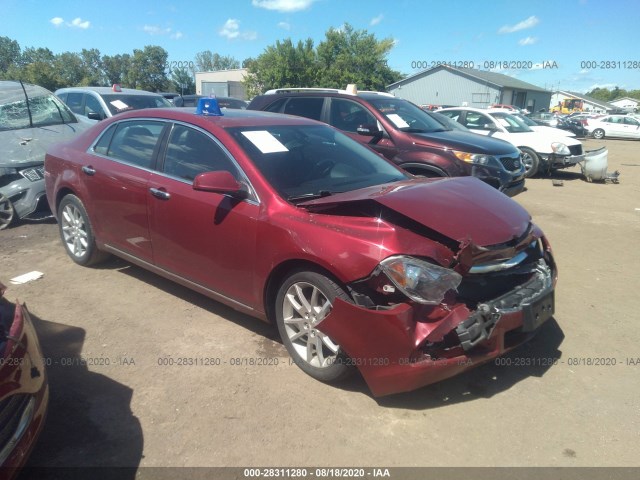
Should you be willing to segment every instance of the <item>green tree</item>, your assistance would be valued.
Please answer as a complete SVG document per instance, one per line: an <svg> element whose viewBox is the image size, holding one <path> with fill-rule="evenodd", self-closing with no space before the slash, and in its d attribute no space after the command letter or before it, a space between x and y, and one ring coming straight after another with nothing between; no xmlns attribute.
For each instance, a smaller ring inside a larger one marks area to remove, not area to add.
<svg viewBox="0 0 640 480"><path fill-rule="evenodd" d="M240 62L232 56L221 56L217 53L206 50L196 54L195 61L196 70L201 72L234 69L240 68Z"/></svg>
<svg viewBox="0 0 640 480"><path fill-rule="evenodd" d="M155 92L167 90L169 83L165 68L167 63L168 53L162 47L156 46L145 46L143 50L135 49L131 60L131 66L127 73L126 81L129 87Z"/></svg>
<svg viewBox="0 0 640 480"><path fill-rule="evenodd" d="M71 52L65 52L56 56L54 62L54 66L57 73L57 81L61 86L68 87L83 85L82 81L85 75L85 71L82 59L79 54Z"/></svg>
<svg viewBox="0 0 640 480"><path fill-rule="evenodd" d="M171 80L175 90L176 91L181 93L181 95L191 94L195 94L195 83L192 74L185 68L177 68L172 70L171 76Z"/></svg>
<svg viewBox="0 0 640 480"><path fill-rule="evenodd" d="M128 54L120 54L113 56L102 56L102 62L106 85L121 84L125 83L127 74L131 67L131 56Z"/></svg>
<svg viewBox="0 0 640 480"><path fill-rule="evenodd" d="M0 37L0 76L7 71L9 67L18 63L21 56L21 50L18 42L7 37Z"/></svg>
<svg viewBox="0 0 640 480"><path fill-rule="evenodd" d="M318 67L313 41L309 38L305 42L299 41L295 47L290 39L286 39L281 42L277 41L275 45L267 47L264 52L254 60L246 61L248 72L245 82L247 92L250 97L261 93L266 90L281 87L311 87L316 86Z"/></svg>
<svg viewBox="0 0 640 480"><path fill-rule="evenodd" d="M82 49L80 56L83 68L83 77L81 81L81 85L88 86L101 86L105 84L105 78L103 64L99 49Z"/></svg>
<svg viewBox="0 0 640 480"><path fill-rule="evenodd" d="M401 73L391 69L387 63L387 57L394 45L393 39L389 38L377 40L374 34L370 34L365 30L355 30L350 24L345 24L341 29L330 28L326 33L326 39L318 45L317 51L319 63L321 85L326 87L345 88L348 83L356 84L359 89L384 91L386 86L402 78Z"/></svg>
<svg viewBox="0 0 640 480"><path fill-rule="evenodd" d="M53 91L60 87L61 85L55 63L56 58L52 51L47 48L40 48L36 49L31 47L24 50L17 64L11 65L7 72L8 78L16 80L21 80L28 83L36 84Z"/></svg>

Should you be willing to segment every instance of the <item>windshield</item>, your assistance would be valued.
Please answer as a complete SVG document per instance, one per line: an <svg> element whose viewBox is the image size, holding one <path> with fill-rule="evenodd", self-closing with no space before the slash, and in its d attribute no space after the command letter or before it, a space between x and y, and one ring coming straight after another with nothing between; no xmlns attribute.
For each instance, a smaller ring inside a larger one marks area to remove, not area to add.
<svg viewBox="0 0 640 480"><path fill-rule="evenodd" d="M170 108L174 106L166 99L160 95L111 94L103 94L101 95L108 107L112 115L126 111L147 108Z"/></svg>
<svg viewBox="0 0 640 480"><path fill-rule="evenodd" d="M532 119L522 114L515 114L511 114L518 119L523 123L529 126L539 126L539 124L537 123Z"/></svg>
<svg viewBox="0 0 640 480"><path fill-rule="evenodd" d="M509 133L516 133L533 132L526 123L515 116L511 114L507 113L498 112L491 114L499 124L505 128Z"/></svg>
<svg viewBox="0 0 640 480"><path fill-rule="evenodd" d="M386 117L398 130L407 132L418 133L427 133L447 131L452 129L437 121L425 111L413 104L403 99L383 96L373 98L367 98L374 108Z"/></svg>
<svg viewBox="0 0 640 480"><path fill-rule="evenodd" d="M444 114L436 112L430 112L431 116L444 125L452 130L457 130L467 132L472 132L468 128Z"/></svg>
<svg viewBox="0 0 640 480"><path fill-rule="evenodd" d="M246 127L235 127L228 130L269 183L277 190L282 197L292 202L300 201L406 179L408 175L389 163L371 150L328 126L323 125L295 126L276 126Z"/></svg>
<svg viewBox="0 0 640 480"><path fill-rule="evenodd" d="M77 119L65 105L51 93L43 88L37 86L24 84L24 88L17 82L0 82L0 130L10 130L70 123L76 123ZM25 89L29 97L25 97Z"/></svg>

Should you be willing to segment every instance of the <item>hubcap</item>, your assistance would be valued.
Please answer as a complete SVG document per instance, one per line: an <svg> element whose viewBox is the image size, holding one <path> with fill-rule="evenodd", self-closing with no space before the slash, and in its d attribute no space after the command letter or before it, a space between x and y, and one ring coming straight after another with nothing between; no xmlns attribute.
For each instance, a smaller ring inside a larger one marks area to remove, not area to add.
<svg viewBox="0 0 640 480"><path fill-rule="evenodd" d="M299 282L292 285L286 292L283 303L284 326L288 337L299 356L312 366L319 368L326 368L333 364L340 348L330 338L317 329L318 324L328 315L332 307L331 303L317 287L309 283Z"/></svg>
<svg viewBox="0 0 640 480"><path fill-rule="evenodd" d="M76 257L81 257L86 253L88 246L88 236L84 219L79 209L73 205L69 204L64 207L61 217L61 224L63 239L69 251Z"/></svg>
<svg viewBox="0 0 640 480"><path fill-rule="evenodd" d="M527 153L524 153L522 157L522 161L525 167L525 170L528 171L532 168L533 164L533 161L531 155Z"/></svg>

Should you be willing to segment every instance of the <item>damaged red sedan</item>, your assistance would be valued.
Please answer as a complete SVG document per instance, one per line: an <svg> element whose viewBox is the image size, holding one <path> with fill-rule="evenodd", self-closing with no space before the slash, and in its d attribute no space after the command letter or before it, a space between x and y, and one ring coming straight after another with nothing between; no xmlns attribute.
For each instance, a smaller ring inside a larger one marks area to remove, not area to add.
<svg viewBox="0 0 640 480"><path fill-rule="evenodd" d="M73 141L50 149L44 162L47 197L59 223L62 240L69 256L80 265L92 265L111 253L277 326L284 344L296 364L314 378L328 382L341 380L358 368L375 396L407 391L444 379L498 356L526 340L553 314L556 271L549 243L526 211L510 198L474 178L425 179L412 177L364 146L328 126L304 118L241 110L220 113L209 98L197 113L159 109L130 112L104 121Z"/></svg>

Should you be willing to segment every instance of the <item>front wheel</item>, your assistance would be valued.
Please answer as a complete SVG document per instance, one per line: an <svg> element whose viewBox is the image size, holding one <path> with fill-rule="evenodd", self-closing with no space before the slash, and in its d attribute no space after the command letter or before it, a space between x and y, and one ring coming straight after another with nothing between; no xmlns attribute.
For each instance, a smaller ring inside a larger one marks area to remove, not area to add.
<svg viewBox="0 0 640 480"><path fill-rule="evenodd" d="M604 130L602 129L597 129L593 131L593 137L596 139L600 139L604 138L605 134Z"/></svg>
<svg viewBox="0 0 640 480"><path fill-rule="evenodd" d="M14 219L15 211L11 202L7 197L0 193L0 230L4 229L10 226Z"/></svg>
<svg viewBox="0 0 640 480"><path fill-rule="evenodd" d="M58 210L59 227L62 240L68 254L74 262L80 265L87 266L92 265L104 260L108 255L97 248L93 231L87 212L81 200L75 195L69 194L64 197L60 203Z"/></svg>
<svg viewBox="0 0 640 480"><path fill-rule="evenodd" d="M278 329L284 345L295 363L306 373L318 380L329 383L339 381L349 376L353 370L345 353L332 339L316 328L330 312L336 297L350 302L349 296L337 283L320 273L309 271L301 271L292 274L281 285L276 298L276 318Z"/></svg>
<svg viewBox="0 0 640 480"><path fill-rule="evenodd" d="M534 176L537 172L539 168L539 164L540 160L536 152L529 148L525 147L519 147L522 152L522 161L525 167L525 177L530 178Z"/></svg>

